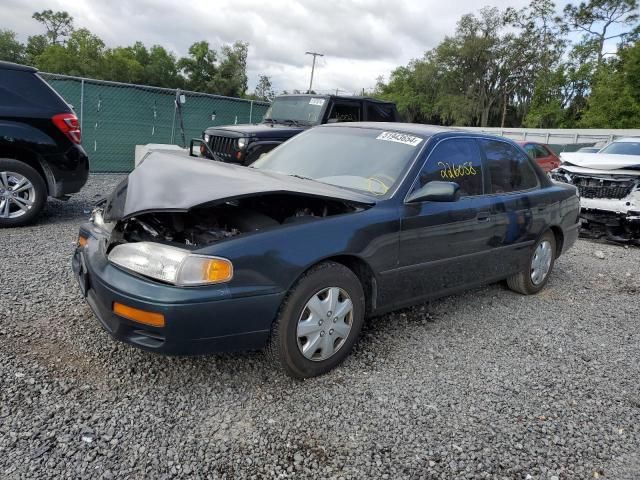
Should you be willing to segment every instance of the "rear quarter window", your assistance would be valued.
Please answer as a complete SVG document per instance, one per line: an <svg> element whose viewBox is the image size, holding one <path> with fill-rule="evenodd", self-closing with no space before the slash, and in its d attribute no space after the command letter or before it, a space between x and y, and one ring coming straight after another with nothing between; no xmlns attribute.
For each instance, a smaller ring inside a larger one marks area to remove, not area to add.
<svg viewBox="0 0 640 480"><path fill-rule="evenodd" d="M14 70L0 70L0 111L5 115L9 115L17 109L40 110L49 113L59 113L66 112L71 110L69 106L56 91L51 88L41 77L34 73Z"/></svg>
<svg viewBox="0 0 640 480"><path fill-rule="evenodd" d="M386 104L368 103L367 106L367 121L382 122L393 122L395 119L393 106Z"/></svg>

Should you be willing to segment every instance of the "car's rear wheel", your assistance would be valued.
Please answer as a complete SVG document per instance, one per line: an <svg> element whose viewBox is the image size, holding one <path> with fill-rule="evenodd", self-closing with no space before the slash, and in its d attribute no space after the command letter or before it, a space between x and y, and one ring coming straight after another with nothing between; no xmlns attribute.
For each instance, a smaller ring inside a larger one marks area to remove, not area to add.
<svg viewBox="0 0 640 480"><path fill-rule="evenodd" d="M47 192L45 182L39 173L29 165L13 159L0 159L0 227L15 227L25 225L33 221L43 209L46 202Z"/></svg>
<svg viewBox="0 0 640 480"><path fill-rule="evenodd" d="M349 268L334 262L325 262L314 267L302 276L290 291L285 299L273 326L268 351L272 358L291 376L297 378L307 378L323 374L340 364L349 354L358 337L364 320L365 304L363 288L356 275Z"/></svg>
<svg viewBox="0 0 640 480"><path fill-rule="evenodd" d="M523 294L528 295L538 293L546 284L553 269L556 256L556 243L555 236L552 231L547 231L538 241L535 245L529 259L528 266L525 270L507 279L507 283L510 289Z"/></svg>

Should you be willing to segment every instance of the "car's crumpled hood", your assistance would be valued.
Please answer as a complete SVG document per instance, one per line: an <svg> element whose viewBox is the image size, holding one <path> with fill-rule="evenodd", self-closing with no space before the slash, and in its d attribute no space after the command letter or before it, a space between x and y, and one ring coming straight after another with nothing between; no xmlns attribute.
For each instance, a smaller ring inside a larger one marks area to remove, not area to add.
<svg viewBox="0 0 640 480"><path fill-rule="evenodd" d="M636 155L605 154L597 153L572 152L564 152L560 154L561 161L566 163L580 167L602 170L633 169L640 169L640 156Z"/></svg>
<svg viewBox="0 0 640 480"><path fill-rule="evenodd" d="M115 221L146 212L159 211L186 211L196 206L239 198L257 194L282 193L291 193L342 200L363 205L375 205L375 199L369 196L335 186L275 173L197 157L186 157L168 152L155 151L150 153L144 160L115 190L107 200L104 215L106 221Z"/></svg>

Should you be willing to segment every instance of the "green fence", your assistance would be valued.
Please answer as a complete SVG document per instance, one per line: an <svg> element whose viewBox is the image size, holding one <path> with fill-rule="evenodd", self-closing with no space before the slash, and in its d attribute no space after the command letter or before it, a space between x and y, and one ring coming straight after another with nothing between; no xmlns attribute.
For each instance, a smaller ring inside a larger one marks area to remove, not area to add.
<svg viewBox="0 0 640 480"><path fill-rule="evenodd" d="M128 172L133 169L135 145L154 143L183 145L180 118L176 108L176 90L74 77L55 74L41 73L42 77L72 105L81 121L84 147L90 157L91 171L96 172ZM195 92L182 91L184 102L181 106L186 147L192 137L200 137L205 128L211 126L259 122L267 109L268 103L212 95Z"/></svg>

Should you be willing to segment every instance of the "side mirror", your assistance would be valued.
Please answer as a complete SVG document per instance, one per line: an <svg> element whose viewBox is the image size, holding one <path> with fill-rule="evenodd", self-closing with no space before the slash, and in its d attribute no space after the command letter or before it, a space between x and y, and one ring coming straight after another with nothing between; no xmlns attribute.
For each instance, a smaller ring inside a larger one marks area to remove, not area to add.
<svg viewBox="0 0 640 480"><path fill-rule="evenodd" d="M410 203L414 203L427 201L442 202L455 202L460 198L459 185L454 182L431 181L411 193L405 202Z"/></svg>

